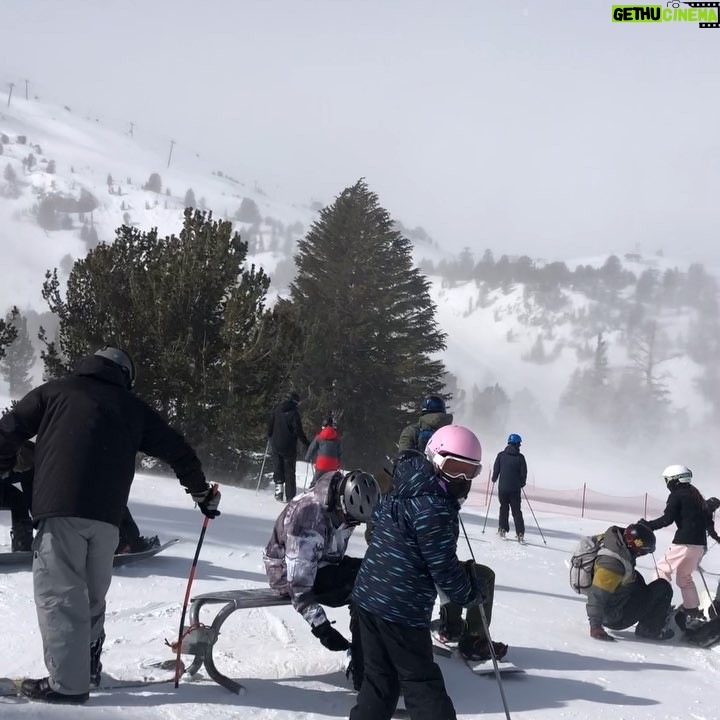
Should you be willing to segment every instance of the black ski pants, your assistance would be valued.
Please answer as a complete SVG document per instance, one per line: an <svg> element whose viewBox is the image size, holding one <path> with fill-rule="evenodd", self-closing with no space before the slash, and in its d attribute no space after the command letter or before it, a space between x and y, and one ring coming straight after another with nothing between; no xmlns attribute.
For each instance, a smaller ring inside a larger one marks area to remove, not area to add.
<svg viewBox="0 0 720 720"><path fill-rule="evenodd" d="M350 713L350 720L391 720L402 689L410 720L456 720L455 709L447 693L441 671L434 661L430 629L397 624L385 620L360 608L356 608L364 655L365 669L364 679L355 704Z"/></svg>
<svg viewBox="0 0 720 720"><path fill-rule="evenodd" d="M355 581L363 559L345 556L339 564L327 565L318 569L313 587L313 593L318 603L330 607L340 607L348 605L350 616L351 648L353 672L353 681L359 690L364 671L364 660L361 635L358 629L358 621L356 609L351 600L351 596Z"/></svg>
<svg viewBox="0 0 720 720"><path fill-rule="evenodd" d="M610 629L617 630L625 629L637 623L652 634L658 633L665 627L672 600L673 592L671 584L663 579L657 579L646 585L644 582L635 582L636 586L623 605L621 617L612 624L605 625Z"/></svg>
<svg viewBox="0 0 720 720"><path fill-rule="evenodd" d="M482 587L485 598L483 606L488 624L491 624L495 582L495 573L491 568L475 563L475 572L479 582ZM449 602L442 605L440 609L441 626L447 626L454 633L459 631L462 626L462 606ZM486 639L479 606L477 605L467 609L466 615L467 633Z"/></svg>
<svg viewBox="0 0 720 720"><path fill-rule="evenodd" d="M525 527L524 520L521 508L521 490L509 492L498 491L498 497L500 506L498 524L499 529L509 532L509 511L512 511L513 519L516 535L525 535Z"/></svg>
<svg viewBox="0 0 720 720"><path fill-rule="evenodd" d="M285 500L289 501L293 499L297 492L296 483L296 456L286 456L273 452L274 482L277 484L284 485L285 489Z"/></svg>

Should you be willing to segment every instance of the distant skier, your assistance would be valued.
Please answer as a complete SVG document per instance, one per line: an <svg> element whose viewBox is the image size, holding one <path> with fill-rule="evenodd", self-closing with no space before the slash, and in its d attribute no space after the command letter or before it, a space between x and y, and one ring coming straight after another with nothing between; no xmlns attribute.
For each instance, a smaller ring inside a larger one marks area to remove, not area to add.
<svg viewBox="0 0 720 720"><path fill-rule="evenodd" d="M322 606L336 607L350 605L350 628L352 636L352 678L357 690L362 680L363 664L360 638L356 628L356 616L351 603L351 594L362 559L345 555L351 534L359 524L368 521L379 496L379 489L373 476L360 470L354 470L344 475L339 471L323 473L312 489L291 500L278 517L263 556L270 587L281 595L289 596L295 609L309 624L312 632L328 650L339 652L351 649L351 643L331 625Z"/></svg>
<svg viewBox="0 0 720 720"><path fill-rule="evenodd" d="M299 394L293 391L288 394L286 399L280 402L273 411L268 424L267 433L271 443L273 454L275 490L275 499L281 502L291 501L297 492L296 479L297 443L299 439L307 449L311 445L304 432L298 406L300 399Z"/></svg>
<svg viewBox="0 0 720 720"><path fill-rule="evenodd" d="M663 641L673 637L673 632L665 627L672 599L672 588L665 579L656 579L648 585L641 574L635 569L637 557L655 552L656 540L653 531L642 522L625 527L611 526L603 533L601 548L594 562L592 584L589 589L586 609L590 627L590 636L596 640L611 641L616 640L604 630L604 626L614 630L626 629L636 624L635 633L639 638Z"/></svg>
<svg viewBox="0 0 720 720"><path fill-rule="evenodd" d="M527 465L524 455L519 451L522 440L520 435L513 433L508 436L506 448L497 455L493 468L492 483L498 482L498 497L499 503L498 534L504 538L509 530L509 512L511 509L518 542L524 542L525 526L521 507L522 499L522 488L526 485L527 477Z"/></svg>
<svg viewBox="0 0 720 720"><path fill-rule="evenodd" d="M340 467L340 461L342 454L342 449L340 436L335 426L333 418L330 416L323 421L321 430L315 437L308 447L304 460L309 463L314 463L314 475L309 488L313 488L320 476L329 471L337 471Z"/></svg>
<svg viewBox="0 0 720 720"><path fill-rule="evenodd" d="M6 470L0 478L0 509L10 510L11 516L11 548L12 552L25 551L30 551L33 538L33 530L30 512L31 507L34 454L34 442L26 441L18 448L14 465L11 470Z"/></svg>
<svg viewBox="0 0 720 720"><path fill-rule="evenodd" d="M662 476L670 493L663 515L653 520L647 521L647 525L653 530L663 528L675 523L677 528L673 541L662 560L657 563L657 576L670 582L674 572L676 576L676 584L681 591L683 602L679 609L685 615L678 618L678 623L683 626L694 621L702 622L705 618L699 606L699 597L692 575L697 569L707 547L708 520L706 504L700 492L692 484L692 472L685 465L671 465L664 470Z"/></svg>
<svg viewBox="0 0 720 720"><path fill-rule="evenodd" d="M423 453L429 440L435 431L442 427L452 424L453 416L447 412L445 401L437 395L429 395L422 400L420 417L417 423L409 425L402 430L398 443L398 449L399 453L409 450L416 450Z"/></svg>
<svg viewBox="0 0 720 720"><path fill-rule="evenodd" d="M416 452L402 452L395 465L393 486L389 494L382 496L374 515L374 532L353 591L353 599L356 604L365 664L365 676L355 705L350 714L350 720L390 720L395 710L401 688L411 717L415 720L456 720L454 706L446 691L442 674L434 660L430 624L438 588L457 604L467 607L483 603L489 616L492 600L478 578L478 570L483 576L493 571L468 561L462 564L457 557L459 499L467 497L473 479L480 471L481 447L477 437L465 427L450 425L437 430L428 443L424 455ZM507 645L494 643L496 654L501 658L507 651Z"/></svg>
<svg viewBox="0 0 720 720"><path fill-rule="evenodd" d="M90 685L100 681L100 657L104 635L105 598L112 578L113 556L118 543L118 528L134 476L136 452L140 451L167 461L206 517L216 517L220 496L207 484L196 454L179 433L131 391L136 377L135 365L127 352L107 345L92 356L82 359L72 375L40 385L25 396L0 421L0 474L15 465L17 448L26 440L37 435L32 513L37 532L34 542L33 578L34 594L48 677L24 680L19 691L28 698L44 702L78 704L88 701Z"/></svg>

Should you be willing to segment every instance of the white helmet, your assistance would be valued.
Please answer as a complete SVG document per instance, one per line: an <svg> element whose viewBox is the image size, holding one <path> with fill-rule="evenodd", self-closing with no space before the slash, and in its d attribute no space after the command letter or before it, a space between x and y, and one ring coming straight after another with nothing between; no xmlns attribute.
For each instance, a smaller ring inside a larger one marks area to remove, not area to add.
<svg viewBox="0 0 720 720"><path fill-rule="evenodd" d="M663 478L667 484L672 481L676 481L687 484L691 483L692 479L692 472L687 466L676 464L666 467L662 474Z"/></svg>

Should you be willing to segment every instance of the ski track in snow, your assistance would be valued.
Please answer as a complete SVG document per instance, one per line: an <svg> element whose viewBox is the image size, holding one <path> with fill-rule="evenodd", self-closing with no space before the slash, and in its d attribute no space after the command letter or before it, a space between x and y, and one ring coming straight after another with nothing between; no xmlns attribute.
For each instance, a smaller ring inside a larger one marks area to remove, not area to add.
<svg viewBox="0 0 720 720"><path fill-rule="evenodd" d="M720 651L686 647L676 640L663 644L635 641L632 630L615 633L619 642L603 644L589 638L583 598L573 594L568 585L566 562L580 535L601 531L612 523L538 514L548 545L543 544L534 524L527 524L527 546L496 536L496 507L491 509L487 530L481 531L484 515L462 512L477 560L495 569L496 597L491 629L494 637L510 645L508 659L527 671L524 676L503 678L512 718L531 720L681 720L717 720L719 716ZM171 683L150 687L95 692L83 710L4 700L0 712L3 720L39 720L80 717L102 720L207 720L208 713L216 720L321 720L347 718L355 697L342 673L342 654L325 651L292 606L239 610L225 622L213 656L220 671L244 684L248 691L238 697L210 681L203 670L195 680L183 679L177 692ZM176 640L182 600L202 518L174 480L139 475L133 486L130 505L142 531L156 531L162 539L179 536L181 542L154 558L117 569L108 597L104 670L111 677L122 680L168 678L171 672L141 667L142 663L173 658L164 640ZM262 552L280 508L269 493L223 487L222 516L211 523L202 550L192 594L265 585ZM1 676L39 676L45 674L28 569L0 572L0 601L7 624ZM455 659L437 658L461 720L501 720L504 716L495 677L477 677ZM327 609L340 632L348 633L347 609ZM711 550L702 561L709 573L720 569L720 550ZM364 553L364 540L356 533L348 551L355 556ZM200 620L208 624L222 605L205 607ZM672 531L660 531L659 549L671 541ZM461 560L470 555L462 537L458 548ZM0 532L5 531L10 515L0 514ZM649 578L652 564L643 563L642 571Z"/></svg>

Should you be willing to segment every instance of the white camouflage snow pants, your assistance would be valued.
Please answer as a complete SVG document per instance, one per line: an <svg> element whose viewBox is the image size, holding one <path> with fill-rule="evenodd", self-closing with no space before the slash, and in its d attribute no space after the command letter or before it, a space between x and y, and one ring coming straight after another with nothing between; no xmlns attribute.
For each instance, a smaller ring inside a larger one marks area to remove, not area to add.
<svg viewBox="0 0 720 720"><path fill-rule="evenodd" d="M56 517L40 521L33 545L33 580L36 608L50 686L56 691L65 694L80 694L89 692L90 674L90 645L103 634L106 595L112 579L113 555L118 543L118 527L99 521L70 517Z"/></svg>

